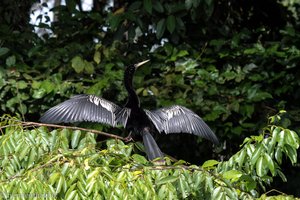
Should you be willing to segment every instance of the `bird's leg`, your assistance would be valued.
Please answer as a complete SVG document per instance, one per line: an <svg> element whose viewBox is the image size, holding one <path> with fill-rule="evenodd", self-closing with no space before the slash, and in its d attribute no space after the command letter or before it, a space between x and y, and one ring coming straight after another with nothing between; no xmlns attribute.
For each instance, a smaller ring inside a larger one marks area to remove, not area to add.
<svg viewBox="0 0 300 200"><path fill-rule="evenodd" d="M133 139L131 135L132 133L132 131L130 131L127 137L125 137L124 141L127 142L133 141Z"/></svg>

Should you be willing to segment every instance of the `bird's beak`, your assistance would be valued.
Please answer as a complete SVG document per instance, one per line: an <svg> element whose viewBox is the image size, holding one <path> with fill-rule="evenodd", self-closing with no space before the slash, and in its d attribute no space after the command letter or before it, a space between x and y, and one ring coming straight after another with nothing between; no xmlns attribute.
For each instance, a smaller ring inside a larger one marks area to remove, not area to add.
<svg viewBox="0 0 300 200"><path fill-rule="evenodd" d="M138 63L134 65L136 69L141 66L150 61L150 59L143 61Z"/></svg>

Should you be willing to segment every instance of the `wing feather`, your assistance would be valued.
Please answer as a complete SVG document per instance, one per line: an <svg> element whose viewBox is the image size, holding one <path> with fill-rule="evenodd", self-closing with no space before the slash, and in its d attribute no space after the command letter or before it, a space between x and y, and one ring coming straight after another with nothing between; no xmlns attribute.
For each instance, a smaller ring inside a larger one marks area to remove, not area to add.
<svg viewBox="0 0 300 200"><path fill-rule="evenodd" d="M125 107L121 109L116 113L116 121L117 121L125 127L126 127L127 121L129 116L131 112L131 109L126 107Z"/></svg>
<svg viewBox="0 0 300 200"><path fill-rule="evenodd" d="M214 133L202 119L201 117L200 117L192 111L187 108L182 106L176 105L172 106L159 109L153 111L145 110L145 112L149 118L153 123L159 132L168 134L171 133L187 133L197 135L205 138L217 144L218 143L218 139Z"/></svg>
<svg viewBox="0 0 300 200"><path fill-rule="evenodd" d="M131 110L127 108L124 112L124 109L113 103L102 98L98 97L94 95L76 95L70 99L63 102L51 108L41 117L40 121L47 123L60 123L64 122L65 123L86 121L104 123L113 126L121 125L125 126ZM122 115L118 114L122 112Z"/></svg>

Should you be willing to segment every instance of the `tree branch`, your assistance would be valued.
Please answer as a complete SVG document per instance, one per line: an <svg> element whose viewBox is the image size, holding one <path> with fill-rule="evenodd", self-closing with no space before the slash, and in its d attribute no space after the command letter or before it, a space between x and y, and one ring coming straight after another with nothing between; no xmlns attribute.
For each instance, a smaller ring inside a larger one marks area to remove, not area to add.
<svg viewBox="0 0 300 200"><path fill-rule="evenodd" d="M105 132L92 129L83 128L79 127L67 126L52 124L41 123L33 122L27 122L19 121L21 124L21 126L42 126L58 128L62 128L75 130L79 130L93 133L103 135L107 137L118 139L125 141L126 141L126 138L116 135L108 133ZM11 125L0 126L0 129L8 127L17 126L20 124L9 124Z"/></svg>

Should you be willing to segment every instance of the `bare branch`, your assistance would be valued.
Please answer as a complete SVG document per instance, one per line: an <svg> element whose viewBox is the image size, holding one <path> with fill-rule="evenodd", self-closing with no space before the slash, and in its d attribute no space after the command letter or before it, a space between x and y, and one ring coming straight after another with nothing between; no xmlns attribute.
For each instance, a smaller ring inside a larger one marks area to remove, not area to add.
<svg viewBox="0 0 300 200"><path fill-rule="evenodd" d="M29 122L17 121L21 123L19 124L13 124L2 126L0 126L0 130L1 129L14 126L18 126L20 125L25 127L34 126L42 126L58 128L70 129L75 130L79 130L93 133L103 135L107 137L118 139L125 141L126 141L126 138L116 135L108 133L105 132L92 129L83 128L79 127L67 126L52 124L41 123L33 122Z"/></svg>

